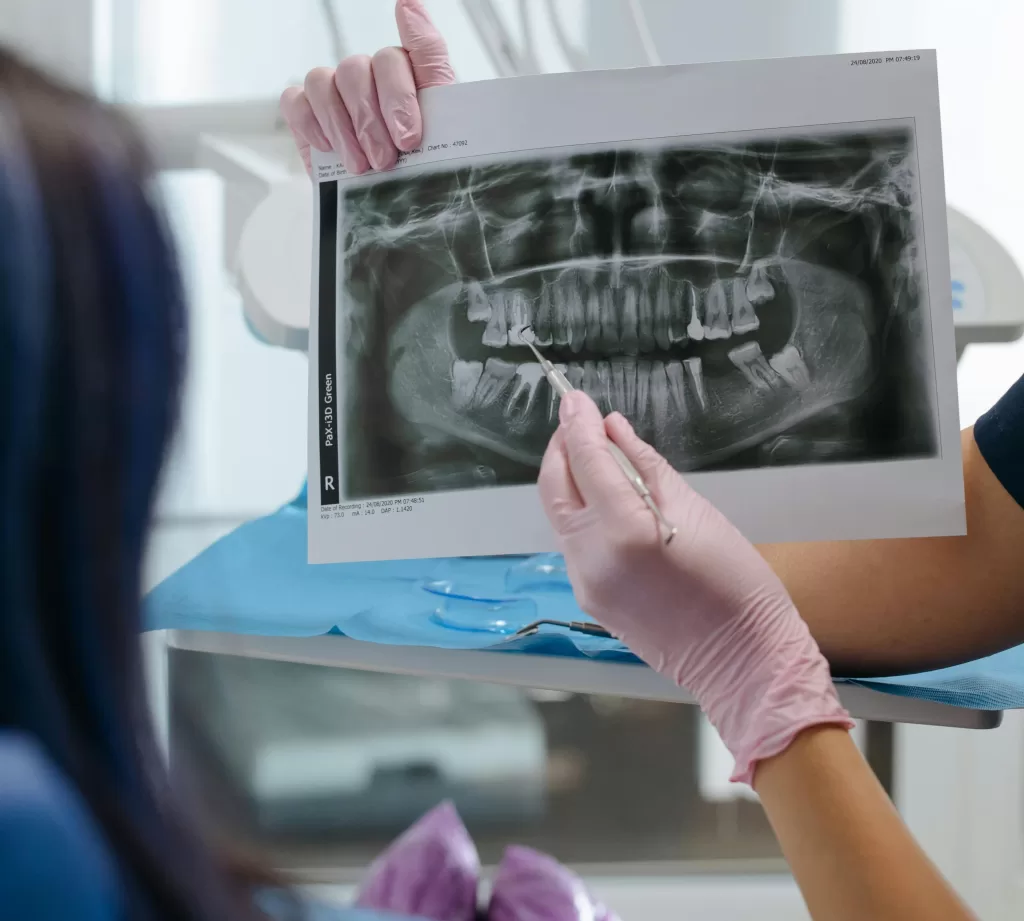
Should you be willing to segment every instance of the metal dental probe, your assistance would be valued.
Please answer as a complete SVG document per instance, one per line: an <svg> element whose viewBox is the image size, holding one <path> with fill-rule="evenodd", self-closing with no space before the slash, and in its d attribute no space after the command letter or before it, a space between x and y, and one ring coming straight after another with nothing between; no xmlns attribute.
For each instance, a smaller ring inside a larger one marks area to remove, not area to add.
<svg viewBox="0 0 1024 921"><path fill-rule="evenodd" d="M677 528L671 525L664 516L654 499L643 478L617 445L607 438L608 449L638 495L653 514L665 533L665 545L669 544L677 532ZM564 374L540 353L535 344L532 326L524 326L519 331L519 340L530 348L540 365L550 385L560 398L574 389Z"/></svg>

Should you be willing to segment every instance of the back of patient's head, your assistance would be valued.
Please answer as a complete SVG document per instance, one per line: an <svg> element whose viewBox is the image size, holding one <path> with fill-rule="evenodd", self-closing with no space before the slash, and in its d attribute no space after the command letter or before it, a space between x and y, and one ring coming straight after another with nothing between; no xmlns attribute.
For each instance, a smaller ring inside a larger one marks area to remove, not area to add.
<svg viewBox="0 0 1024 921"><path fill-rule="evenodd" d="M78 793L121 870L131 917L235 919L249 915L245 893L223 875L176 809L148 720L139 652L140 561L163 457L174 424L186 342L185 313L177 269L152 186L144 148L130 125L113 109L53 83L0 49L0 732L33 740Z"/></svg>

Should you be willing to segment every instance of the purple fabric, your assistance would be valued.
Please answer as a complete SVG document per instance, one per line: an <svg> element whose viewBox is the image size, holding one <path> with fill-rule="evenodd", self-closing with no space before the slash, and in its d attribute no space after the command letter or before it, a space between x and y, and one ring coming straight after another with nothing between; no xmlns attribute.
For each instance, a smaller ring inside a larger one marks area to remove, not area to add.
<svg viewBox="0 0 1024 921"><path fill-rule="evenodd" d="M389 846L372 864L356 900L359 907L439 921L475 921L480 864L475 846L453 805L445 802L427 813Z"/></svg>
<svg viewBox="0 0 1024 921"><path fill-rule="evenodd" d="M498 869L489 906L488 921L618 921L617 916L604 906L593 901L580 878L574 873L549 856L525 847L514 846L507 849Z"/></svg>

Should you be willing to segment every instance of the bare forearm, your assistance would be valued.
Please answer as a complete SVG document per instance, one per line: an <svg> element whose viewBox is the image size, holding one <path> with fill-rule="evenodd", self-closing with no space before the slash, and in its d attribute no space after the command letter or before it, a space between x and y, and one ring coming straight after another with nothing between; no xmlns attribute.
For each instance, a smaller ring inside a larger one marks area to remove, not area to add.
<svg viewBox="0 0 1024 921"><path fill-rule="evenodd" d="M831 726L804 731L783 754L759 764L754 783L814 921L952 921L968 921L972 916L914 840L846 731Z"/></svg>
<svg viewBox="0 0 1024 921"><path fill-rule="evenodd" d="M763 545L758 549L779 574L836 674L860 675L917 671L967 661L1024 642L1024 571L1019 563L1019 548L1024 542L1024 513L987 467L969 430L962 434L968 536L948 538Z"/></svg>

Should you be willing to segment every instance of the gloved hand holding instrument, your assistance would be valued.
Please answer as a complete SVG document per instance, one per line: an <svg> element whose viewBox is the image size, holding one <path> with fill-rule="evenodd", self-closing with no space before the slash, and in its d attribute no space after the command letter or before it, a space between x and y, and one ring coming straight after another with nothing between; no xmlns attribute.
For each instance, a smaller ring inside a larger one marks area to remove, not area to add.
<svg viewBox="0 0 1024 921"><path fill-rule="evenodd" d="M838 700L827 664L781 581L754 547L712 504L696 492L618 413L603 419L595 403L584 393L572 390L561 397L559 426L544 455L538 485L545 511L556 533L579 606L660 673L692 693L736 759L734 779L755 785L815 921L857 919L964 919L972 917L914 841L846 730L854 725ZM676 530L667 544L662 525L623 472L608 444L613 443L642 478L661 514Z"/></svg>

